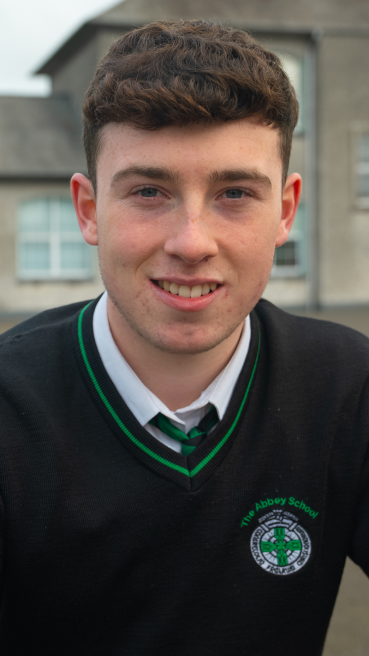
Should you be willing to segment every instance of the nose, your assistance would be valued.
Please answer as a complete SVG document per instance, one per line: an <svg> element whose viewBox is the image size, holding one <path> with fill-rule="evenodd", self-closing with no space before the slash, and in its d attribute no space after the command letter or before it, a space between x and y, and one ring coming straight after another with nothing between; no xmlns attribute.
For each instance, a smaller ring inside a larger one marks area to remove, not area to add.
<svg viewBox="0 0 369 656"><path fill-rule="evenodd" d="M167 238L164 248L166 254L179 257L185 262L191 264L196 264L207 258L216 256L218 252L218 247L214 233L214 229L209 212L202 208L197 209L193 208L189 208L176 215L173 219L171 235Z"/></svg>

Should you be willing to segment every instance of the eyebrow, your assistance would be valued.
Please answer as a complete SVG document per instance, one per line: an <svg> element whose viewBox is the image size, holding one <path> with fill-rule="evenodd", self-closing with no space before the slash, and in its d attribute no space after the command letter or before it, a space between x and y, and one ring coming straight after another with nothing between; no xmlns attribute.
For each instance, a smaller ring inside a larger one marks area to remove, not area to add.
<svg viewBox="0 0 369 656"><path fill-rule="evenodd" d="M160 167L133 165L115 173L111 181L111 186L113 187L119 184L120 181L137 175L143 177L175 183L179 182L180 176L179 172L171 170L165 167ZM268 187L272 186L270 178L262 173L257 169L224 169L223 171L212 171L208 177L208 183L213 184L221 182L235 182L243 180L256 181Z"/></svg>
<svg viewBox="0 0 369 656"><path fill-rule="evenodd" d="M250 180L262 183L265 186L271 187L272 185L271 181L269 177L263 174L257 169L225 169L221 171L213 171L210 175L208 179L209 183L228 182L235 182L243 180Z"/></svg>
<svg viewBox="0 0 369 656"><path fill-rule="evenodd" d="M114 174L111 181L111 186L113 187L123 180L137 175L151 179L161 180L174 183L178 181L179 177L178 172L172 171L165 167L157 167L133 165L125 169L123 169Z"/></svg>

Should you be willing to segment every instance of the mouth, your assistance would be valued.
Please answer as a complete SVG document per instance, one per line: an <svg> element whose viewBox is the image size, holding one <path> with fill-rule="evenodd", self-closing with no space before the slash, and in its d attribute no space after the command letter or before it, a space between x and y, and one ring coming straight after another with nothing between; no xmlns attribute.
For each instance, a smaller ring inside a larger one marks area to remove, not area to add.
<svg viewBox="0 0 369 656"><path fill-rule="evenodd" d="M216 289L221 286L214 282L192 285L194 286L182 285L178 285L177 283L167 280L151 280L155 285L175 296L188 299L194 299L209 295L216 291Z"/></svg>

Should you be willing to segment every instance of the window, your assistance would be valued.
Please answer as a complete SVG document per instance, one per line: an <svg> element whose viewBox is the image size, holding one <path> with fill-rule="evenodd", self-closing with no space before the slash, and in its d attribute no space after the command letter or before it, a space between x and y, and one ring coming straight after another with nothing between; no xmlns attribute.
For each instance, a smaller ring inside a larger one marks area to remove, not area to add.
<svg viewBox="0 0 369 656"><path fill-rule="evenodd" d="M369 131L357 134L355 141L355 188L356 206L360 209L369 209Z"/></svg>
<svg viewBox="0 0 369 656"><path fill-rule="evenodd" d="M93 277L94 271L94 248L85 243L78 226L72 201L66 199L50 198L43 198L22 203L19 208L18 223L18 274L21 279L34 280L58 279L79 280Z"/></svg>
<svg viewBox="0 0 369 656"><path fill-rule="evenodd" d="M299 58L286 53L276 52L277 56L280 58L283 68L290 80L295 90L299 105L299 118L295 130L295 135L304 132L304 122L305 108L303 88L304 79L303 78L304 68L302 59Z"/></svg>
<svg viewBox="0 0 369 656"><path fill-rule="evenodd" d="M300 203L297 212L294 223L287 242L275 250L274 263L273 262L272 277L294 277L303 275L305 272L305 246L304 235L305 211L304 204Z"/></svg>
<svg viewBox="0 0 369 656"><path fill-rule="evenodd" d="M297 277L305 275L306 271L306 241L305 236L306 232L305 207L304 203L300 202L292 229L287 242L283 245L275 250L274 260L271 274L273 278L280 277ZM300 144L305 144L306 111L305 100L306 94L304 94L305 74L304 55L298 56L287 53L280 50L275 50L275 52L280 59L284 70L288 76L295 90L297 98L299 102L299 118L294 133L297 137Z"/></svg>

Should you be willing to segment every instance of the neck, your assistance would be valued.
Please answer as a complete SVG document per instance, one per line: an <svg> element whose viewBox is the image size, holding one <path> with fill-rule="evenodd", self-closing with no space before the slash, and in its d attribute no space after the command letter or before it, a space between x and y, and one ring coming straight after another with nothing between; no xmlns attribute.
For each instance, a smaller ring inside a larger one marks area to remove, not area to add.
<svg viewBox="0 0 369 656"><path fill-rule="evenodd" d="M116 345L129 365L147 388L151 391L172 411L189 405L196 400L226 366L234 353L242 333L243 323L241 323L233 333L214 348L208 351L192 355L167 353L151 345L127 324L108 297L108 318L111 331Z"/></svg>

